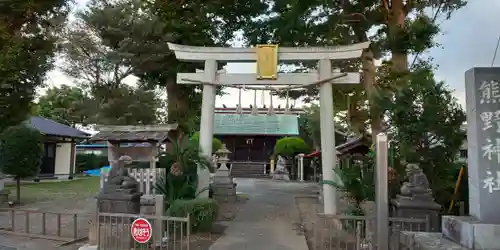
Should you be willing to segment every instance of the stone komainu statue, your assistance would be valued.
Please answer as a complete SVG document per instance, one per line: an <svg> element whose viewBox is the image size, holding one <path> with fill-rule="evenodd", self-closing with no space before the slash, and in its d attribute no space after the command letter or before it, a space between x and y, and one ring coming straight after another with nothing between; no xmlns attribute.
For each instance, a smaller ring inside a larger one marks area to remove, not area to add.
<svg viewBox="0 0 500 250"><path fill-rule="evenodd" d="M421 168L416 164L408 164L406 168L406 176L408 181L402 184L400 196L408 198L415 199L434 200L432 194L427 176L423 172Z"/></svg>
<svg viewBox="0 0 500 250"><path fill-rule="evenodd" d="M112 167L108 176L108 180L105 184L101 193L114 193L133 194L137 194L139 190L139 183L132 177L128 176L128 170L125 166L131 164L132 160L130 156L125 155L120 157L117 161L111 163Z"/></svg>

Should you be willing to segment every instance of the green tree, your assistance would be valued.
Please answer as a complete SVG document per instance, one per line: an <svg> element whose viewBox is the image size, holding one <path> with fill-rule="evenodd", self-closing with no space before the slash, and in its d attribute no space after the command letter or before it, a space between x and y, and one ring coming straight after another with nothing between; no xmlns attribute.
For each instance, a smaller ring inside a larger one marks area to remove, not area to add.
<svg viewBox="0 0 500 250"><path fill-rule="evenodd" d="M14 176L17 188L16 203L20 203L20 181L22 178L35 176L38 172L43 153L42 141L43 137L39 132L24 124L23 124L5 129L0 136L0 170L5 174Z"/></svg>
<svg viewBox="0 0 500 250"><path fill-rule="evenodd" d="M223 144L219 139L214 137L212 143L212 153L214 153L218 150L222 148ZM197 132L193 134L190 139L192 141L197 145L199 145L199 140L200 134L201 133Z"/></svg>
<svg viewBox="0 0 500 250"><path fill-rule="evenodd" d="M197 130L192 127L199 117L201 98L199 86L189 85L180 85L176 83L176 73L181 72L195 72L195 68L203 68L200 64L179 62L168 49L167 42L172 42L182 44L204 46L218 45L227 46L227 42L233 38L233 33L241 28L252 24L251 18L258 16L265 11L266 5L259 1L245 0L232 1L226 0L217 2L195 1L178 3L159 1L144 1L124 0L120 1L100 0L94 0L90 2L87 10L79 14L79 18L87 25L91 27L92 35L98 39L103 47L109 49L125 66L130 66L133 74L141 79L141 84L153 87L158 86L167 91L168 123L177 123L186 134Z"/></svg>
<svg viewBox="0 0 500 250"><path fill-rule="evenodd" d="M398 158L411 163L418 163L428 178L436 199L441 205L447 205L452 197L453 189L460 166L457 161L461 146L465 138L465 132L461 128L466 119L466 115L452 93L443 82L436 81L430 65L419 64L414 72L409 75L409 83L406 87L394 90L392 94L383 98L380 102L381 106L387 111L388 123L392 129L393 146ZM398 170L402 172L401 165Z"/></svg>
<svg viewBox="0 0 500 250"><path fill-rule="evenodd" d="M145 58L127 52L131 45L130 36L124 34L120 37L123 39L113 44L106 43L100 35L98 27L93 26L92 11L78 13L79 18L64 31L64 40L62 44L65 62L61 67L64 72L75 79L79 85L90 93L91 102L86 106L89 116L87 122L92 123L121 125L144 124L154 124L158 122L158 116L163 106L154 89L145 88L142 86L132 87L123 82L128 78L133 78L133 72L132 61L138 63ZM135 20L134 13L130 11L114 16L113 20L119 18ZM130 27L124 32L131 32ZM91 6L91 8L101 8L100 4L99 7ZM94 5L100 1L93 1Z"/></svg>
<svg viewBox="0 0 500 250"><path fill-rule="evenodd" d="M321 139L320 116L320 112L319 105L311 104L310 106L304 107L305 113L300 115L298 119L299 125L299 135L308 145L312 145L315 150L319 151L321 147ZM351 129L349 125L345 116L344 117L340 114L337 114L335 121L335 131L350 131ZM340 139L336 137L337 140Z"/></svg>
<svg viewBox="0 0 500 250"><path fill-rule="evenodd" d="M320 130L320 125L319 106L314 104L310 106L305 108L306 112L298 116L299 127L300 131L299 132L299 136L308 144L313 146L316 150L320 150L321 141Z"/></svg>
<svg viewBox="0 0 500 250"><path fill-rule="evenodd" d="M372 61L378 59L384 56L392 56L388 72L391 73L391 80L385 82L393 84L404 85L407 81L398 80L408 71L408 54L419 54L434 46L433 38L440 32L435 20L441 17L449 18L453 11L465 5L465 0L444 1L367 0L363 1L355 1L351 0L322 2L312 1L291 4L289 0L277 0L268 2L270 15L266 18L255 20L257 24L244 29L248 44L265 43L276 43L282 46L309 46L342 45L370 41L372 46L363 53L361 61L337 62L334 66L346 71L360 71L364 73L362 86L344 88L336 86L333 91L336 112L348 112L349 123L356 131L366 127L365 123L369 122L371 131L375 135L383 129L383 110L376 104L377 96L382 91L387 91L378 81L377 69ZM306 101L317 99L318 88L310 88L303 91L293 91L289 95L295 97L306 96ZM316 67L310 64L300 64L298 70L302 71ZM423 11L430 8L434 11ZM350 93L351 97L347 98Z"/></svg>
<svg viewBox="0 0 500 250"><path fill-rule="evenodd" d="M302 153L306 153L310 152L310 148L301 137L285 137L278 140L277 141L274 148L274 155L280 155L284 157L292 157L298 154Z"/></svg>
<svg viewBox="0 0 500 250"><path fill-rule="evenodd" d="M93 102L97 111L94 117L90 117L94 124L95 123L114 125L155 124L158 122L161 108L162 106L161 101L155 91L139 87L133 87L126 85L122 85L117 88L107 89L109 90L101 89L107 93L102 95L100 94L93 96Z"/></svg>
<svg viewBox="0 0 500 250"><path fill-rule="evenodd" d="M0 73L1 77L0 82L0 132L8 127L17 125L26 119L31 110L36 88L42 85L46 74L53 66L53 57L56 50L57 32L63 23L68 11L66 0L29 1L6 0L0 2Z"/></svg>
<svg viewBox="0 0 500 250"><path fill-rule="evenodd" d="M38 105L37 115L74 127L77 124L86 124L88 120L89 115L93 113L89 111L92 111L88 108L91 104L91 100L84 92L81 88L68 86L69 85L63 85L59 87L52 87L47 90L45 94L40 97L38 101Z"/></svg>

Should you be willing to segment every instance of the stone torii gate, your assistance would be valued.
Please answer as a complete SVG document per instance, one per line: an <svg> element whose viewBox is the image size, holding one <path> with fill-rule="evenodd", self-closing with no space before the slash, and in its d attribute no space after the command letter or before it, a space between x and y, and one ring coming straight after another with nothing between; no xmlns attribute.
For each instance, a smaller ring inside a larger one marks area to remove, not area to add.
<svg viewBox="0 0 500 250"><path fill-rule="evenodd" d="M197 47L168 43L169 49L174 51L177 60L192 62L204 62L204 70L196 73L177 73L177 84L203 84L203 96L201 116L200 137L199 141L202 153L208 157L212 154L211 149L212 145L216 87L221 86L235 87L248 86L261 86L260 89L283 90L308 87L314 85L320 85L320 117L323 180L335 180L334 168L336 164L336 156L334 131L333 88L332 84L360 84L360 73L342 73L332 69L332 60L347 60L361 57L362 51L370 46L368 42L344 46L326 47L278 47L278 45L258 45L253 48ZM319 64L316 72L279 74L277 69L280 63L293 62L307 62L315 61ZM218 70L218 62L227 63L240 63L257 62L256 74L233 74ZM336 190L332 185L323 184L324 204L324 214L336 214ZM208 186L208 177L207 173L200 174L200 187ZM280 88L272 88L268 86L283 86Z"/></svg>

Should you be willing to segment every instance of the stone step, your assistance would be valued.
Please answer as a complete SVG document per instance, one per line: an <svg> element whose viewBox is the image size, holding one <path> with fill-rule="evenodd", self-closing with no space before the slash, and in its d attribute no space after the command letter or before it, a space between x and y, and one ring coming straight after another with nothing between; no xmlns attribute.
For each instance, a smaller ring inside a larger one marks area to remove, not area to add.
<svg viewBox="0 0 500 250"><path fill-rule="evenodd" d="M248 175L255 174L264 174L262 170L260 171L232 171L231 173L232 175L237 174L250 174Z"/></svg>
<svg viewBox="0 0 500 250"><path fill-rule="evenodd" d="M231 170L234 171L262 171L265 169L262 167L257 167L259 168L251 167L232 167Z"/></svg>
<svg viewBox="0 0 500 250"><path fill-rule="evenodd" d="M258 178L269 177L269 175L261 172L257 173L248 173L234 172L236 173L231 173L232 178L233 177L240 178Z"/></svg>
<svg viewBox="0 0 500 250"><path fill-rule="evenodd" d="M231 170L231 174L233 177L246 178L266 178L270 176L268 175L263 173L264 169L264 163L256 162L233 162L232 165Z"/></svg>
<svg viewBox="0 0 500 250"><path fill-rule="evenodd" d="M253 176L266 175L266 176L269 174L259 173L248 173L234 172L236 173L231 173L232 176L243 176L241 175L249 176Z"/></svg>
<svg viewBox="0 0 500 250"><path fill-rule="evenodd" d="M254 178L258 179L273 178L268 175L235 175L237 176L233 176L231 177L238 178ZM237 184L237 180L236 178L236 182Z"/></svg>
<svg viewBox="0 0 500 250"><path fill-rule="evenodd" d="M263 173L263 169L250 169L246 170L242 169L234 169L230 171L233 173L237 173L235 172L242 173Z"/></svg>

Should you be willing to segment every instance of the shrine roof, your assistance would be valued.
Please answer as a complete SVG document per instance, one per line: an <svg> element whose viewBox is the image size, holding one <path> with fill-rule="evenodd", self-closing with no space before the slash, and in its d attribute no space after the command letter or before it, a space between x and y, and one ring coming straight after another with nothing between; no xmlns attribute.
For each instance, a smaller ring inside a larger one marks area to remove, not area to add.
<svg viewBox="0 0 500 250"><path fill-rule="evenodd" d="M214 126L214 135L262 135L285 136L295 136L299 134L298 118L297 115L285 114L272 115L260 114L256 115L248 114L237 114L215 113Z"/></svg>
<svg viewBox="0 0 500 250"><path fill-rule="evenodd" d="M177 129L177 124L169 124L165 125L151 125L129 126L98 126L97 130L100 131L89 139L92 141L104 141L137 142L146 142L151 141L162 142L166 141L169 135L169 132L173 131Z"/></svg>
<svg viewBox="0 0 500 250"><path fill-rule="evenodd" d="M72 127L65 125L43 117L37 116L31 116L27 123L32 127L37 130L41 133L45 135L52 136L64 137L73 138L89 138L90 134Z"/></svg>

